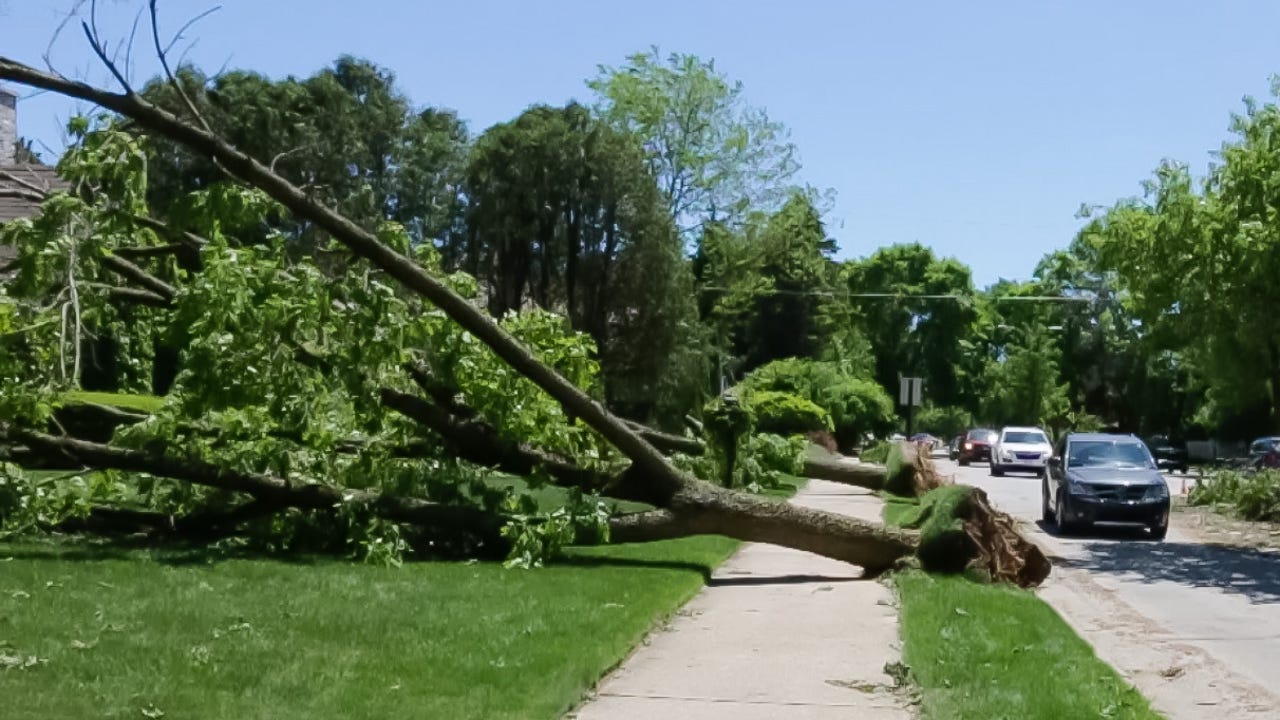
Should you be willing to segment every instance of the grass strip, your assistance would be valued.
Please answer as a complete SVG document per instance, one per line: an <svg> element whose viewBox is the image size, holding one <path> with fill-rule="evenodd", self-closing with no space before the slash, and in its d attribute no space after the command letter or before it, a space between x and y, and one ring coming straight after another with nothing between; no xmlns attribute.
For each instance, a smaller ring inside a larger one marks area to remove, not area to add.
<svg viewBox="0 0 1280 720"><path fill-rule="evenodd" d="M1104 718L1120 720L1154 720L1161 717L1151 710L1145 698L1096 656L1091 646L1078 636L1056 612L1031 592L1007 585L977 582L964 575L940 575L911 570L895 575L893 581L900 601L903 660L920 692L922 716L929 720L969 718L1035 720L1057 720L1061 718ZM887 497L884 513L885 523L909 527L924 514L922 508L932 503L927 495L924 501Z"/></svg>

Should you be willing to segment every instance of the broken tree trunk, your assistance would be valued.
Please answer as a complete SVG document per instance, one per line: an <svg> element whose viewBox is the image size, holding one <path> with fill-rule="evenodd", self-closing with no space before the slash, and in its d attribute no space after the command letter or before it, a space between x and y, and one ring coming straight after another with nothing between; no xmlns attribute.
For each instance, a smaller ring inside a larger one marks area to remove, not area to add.
<svg viewBox="0 0 1280 720"><path fill-rule="evenodd" d="M580 418L633 462L624 479L661 510L615 523L619 539L644 540L706 532L800 548L861 565L876 573L914 549L913 534L860 523L842 515L798 508L723 489L684 475L653 445L663 439L637 431L541 361L484 312L419 266L340 213L315 201L312 196L211 131L154 106L135 92L114 93L0 57L0 78L91 102L123 115L141 127L213 160L229 173L266 193L301 219L307 220L432 304L489 347L499 357L558 401L569 416ZM230 473L216 468L193 469L163 458L165 474L195 482L214 482L261 497L289 502L330 502L350 498L344 489L321 485L294 487L281 479ZM9 429L12 441L73 455L85 463L118 463L100 466L154 472L129 451ZM368 506L407 522L439 520L442 507L407 498L368 497ZM145 292L163 301L159 286ZM121 263L116 269L128 276L133 269ZM109 54L94 46L107 64Z"/></svg>

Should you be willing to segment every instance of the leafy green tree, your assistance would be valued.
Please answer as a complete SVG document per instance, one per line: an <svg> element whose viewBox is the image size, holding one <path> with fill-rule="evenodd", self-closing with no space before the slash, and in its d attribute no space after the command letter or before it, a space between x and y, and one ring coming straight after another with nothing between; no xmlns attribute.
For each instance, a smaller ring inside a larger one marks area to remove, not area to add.
<svg viewBox="0 0 1280 720"><path fill-rule="evenodd" d="M974 424L972 413L963 408L952 406L944 406L928 405L921 408L915 417L916 424L922 431L931 433L938 437L948 441L952 438L963 433Z"/></svg>
<svg viewBox="0 0 1280 720"><path fill-rule="evenodd" d="M563 108L533 107L511 122L492 127L477 140L467 172L467 234L458 263L476 276L487 290L489 311L497 317L531 304L565 313L575 329L590 334L599 348L611 406L646 421L653 414L677 418L699 404L705 357L688 264L681 254L681 244L635 139L595 119L584 106L571 104Z"/></svg>
<svg viewBox="0 0 1280 720"><path fill-rule="evenodd" d="M960 341L970 335L976 316L974 291L969 268L955 259L937 259L931 250L919 244L889 246L878 250L865 260L846 262L842 272L856 323L870 341L875 356L876 378L887 391L896 394L900 376L918 374L925 378L931 402L943 405L960 404L970 400L972 389L965 386L963 373L965 348ZM857 297L865 293L884 294L880 297ZM922 298L904 296L939 296Z"/></svg>
<svg viewBox="0 0 1280 720"><path fill-rule="evenodd" d="M342 55L329 67L310 77L274 80L253 72L231 71L209 79L190 67L178 73L183 88L209 126L244 151L369 228L388 220L402 224L415 242L448 242L458 227L463 208L462 183L469 137L466 127L453 112L434 108L415 109L396 86L393 73L364 60ZM226 175L216 164L169 141L149 136L148 197L157 208L166 208L192 191L226 180ZM142 95L183 117L189 112L173 86L162 79L147 83ZM286 222L282 216L272 219L296 239L307 239L308 247L322 242L315 229L302 222Z"/></svg>
<svg viewBox="0 0 1280 720"><path fill-rule="evenodd" d="M745 372L777 358L800 358L841 357L852 366L862 362L862 347L847 323L847 307L832 292L836 267L828 257L835 251L835 243L827 237L818 212L806 196L797 192L780 211L763 221L758 217L739 234L718 225L707 228L695 266L703 296L701 310L724 354L732 358L732 370Z"/></svg>
<svg viewBox="0 0 1280 720"><path fill-rule="evenodd" d="M990 360L985 377L986 393L984 397L982 413L984 418L996 425L1052 424L1071 410L1066 385L1061 383L1058 359L1060 352L1048 332L1036 326L1025 326L1010 330L1014 338L1007 344L1003 357Z"/></svg>
<svg viewBox="0 0 1280 720"><path fill-rule="evenodd" d="M800 166L784 125L770 119L763 109L750 106L743 97L743 86L717 70L713 61L703 60L694 55L673 53L664 58L656 47L647 52L633 54L621 67L600 67L598 75L587 84L598 95L598 113L612 125L644 139L647 158L672 215L688 238L696 239L705 224L719 222L735 228L745 222L752 211L776 212L795 190L792 179Z"/></svg>
<svg viewBox="0 0 1280 720"><path fill-rule="evenodd" d="M1195 181L1186 165L1170 162L1163 164L1145 186L1145 198L1121 201L1096 218L1081 235L1097 252L1105 267L1114 270L1128 292L1133 311L1160 350L1175 350L1203 381L1211 404L1221 412L1246 410L1261 397L1270 405L1272 428L1280 426L1280 319L1274 311L1280 294L1274 279L1280 266L1275 260L1280 234L1273 220L1280 196L1273 179L1280 170L1280 157L1272 139L1280 128L1280 108L1273 102L1260 104L1250 98L1231 124L1236 139L1223 145L1221 159L1202 182Z"/></svg>

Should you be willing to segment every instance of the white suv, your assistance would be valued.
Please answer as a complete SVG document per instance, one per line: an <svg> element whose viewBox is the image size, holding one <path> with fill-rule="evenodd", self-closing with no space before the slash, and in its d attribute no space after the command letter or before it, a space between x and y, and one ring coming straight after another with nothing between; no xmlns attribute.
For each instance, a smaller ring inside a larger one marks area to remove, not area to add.
<svg viewBox="0 0 1280 720"><path fill-rule="evenodd" d="M1034 427L1005 427L1000 432L991 449L990 472L992 476L1002 476L1008 470L1020 470L1034 472L1038 476L1043 475L1046 469L1047 461L1052 454L1052 447L1047 435L1042 429Z"/></svg>

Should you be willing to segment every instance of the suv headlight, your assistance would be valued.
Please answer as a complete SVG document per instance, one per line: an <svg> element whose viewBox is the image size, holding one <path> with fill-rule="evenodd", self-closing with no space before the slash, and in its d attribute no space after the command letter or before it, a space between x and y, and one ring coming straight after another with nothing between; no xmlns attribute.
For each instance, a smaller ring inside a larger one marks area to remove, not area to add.
<svg viewBox="0 0 1280 720"><path fill-rule="evenodd" d="M1149 486L1144 496L1144 501L1159 501L1169 498L1169 491L1167 485L1163 481Z"/></svg>

